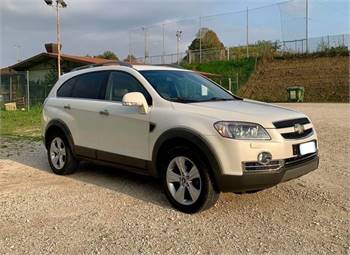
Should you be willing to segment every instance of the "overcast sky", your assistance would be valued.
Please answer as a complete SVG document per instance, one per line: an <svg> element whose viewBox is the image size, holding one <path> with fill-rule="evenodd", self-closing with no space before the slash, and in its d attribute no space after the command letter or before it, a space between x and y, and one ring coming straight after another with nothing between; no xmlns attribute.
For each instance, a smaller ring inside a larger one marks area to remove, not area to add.
<svg viewBox="0 0 350 255"><path fill-rule="evenodd" d="M182 30L181 51L185 51L199 27L199 16L213 15L218 13L237 12L236 14L202 18L202 27L207 27L215 30L225 45L243 44L245 40L246 13L238 11L248 8L256 8L281 2L280 0L235 0L207 1L183 0L179 1L163 0L142 1L94 0L66 0L69 7L61 11L61 22L63 53L78 55L97 55L106 50L112 50L121 58L125 57L129 50L129 38L131 38L131 50L134 55L143 56L144 40L144 33L140 27L155 24L159 24L148 29L148 37L149 51L151 55L161 54L162 44L162 28L161 24L165 23L165 48L167 53L176 53L176 30ZM0 67L7 66L16 63L16 49L13 45L20 45L20 58L25 59L44 51L44 43L56 41L55 18L55 13L53 9L45 5L44 0L0 0L0 20L1 38ZM263 39L269 40L296 39L305 35L305 11L304 0L294 0L290 5L275 5L262 9L249 11L249 32L250 42ZM310 0L310 36L317 36L331 34L349 33L349 0ZM181 19L185 21L172 23Z"/></svg>

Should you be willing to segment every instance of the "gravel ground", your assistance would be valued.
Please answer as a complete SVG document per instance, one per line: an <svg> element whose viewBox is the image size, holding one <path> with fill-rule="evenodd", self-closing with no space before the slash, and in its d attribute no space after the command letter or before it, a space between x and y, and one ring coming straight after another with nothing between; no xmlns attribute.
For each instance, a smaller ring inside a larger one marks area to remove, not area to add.
<svg viewBox="0 0 350 255"><path fill-rule="evenodd" d="M350 254L349 201L350 173L349 156L350 138L350 115L349 104L288 104L284 105L302 111L310 116L318 132L321 160L319 169L299 179L288 182L258 193L239 195L228 193L222 194L216 206L200 214L188 215L178 212L171 208L156 181L150 178L141 177L113 169L86 164L82 164L78 172L70 176L57 176L51 173L43 146L39 143L1 138L0 154L0 254L174 254L234 254L238 253L305 254L315 253L324 254Z"/></svg>

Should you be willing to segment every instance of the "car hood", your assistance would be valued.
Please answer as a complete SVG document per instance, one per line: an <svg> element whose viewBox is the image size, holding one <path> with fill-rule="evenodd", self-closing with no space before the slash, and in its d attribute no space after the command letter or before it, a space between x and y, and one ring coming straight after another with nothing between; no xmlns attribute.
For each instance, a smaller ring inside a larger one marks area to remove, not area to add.
<svg viewBox="0 0 350 255"><path fill-rule="evenodd" d="M179 110L184 107L186 111L192 111L197 114L214 117L213 118L217 121L221 120L226 121L241 121L258 123L259 124L266 128L275 128L272 123L276 121L306 117L305 115L299 112L293 110L278 106L274 105L251 100L243 99L245 100L225 101L217 101L205 102L197 103L185 104L174 103L174 108Z"/></svg>

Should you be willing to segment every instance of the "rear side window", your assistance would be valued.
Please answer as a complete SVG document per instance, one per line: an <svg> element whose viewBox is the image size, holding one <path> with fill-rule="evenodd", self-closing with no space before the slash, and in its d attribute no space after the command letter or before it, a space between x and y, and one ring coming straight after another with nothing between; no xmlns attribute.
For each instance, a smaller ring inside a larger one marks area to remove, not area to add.
<svg viewBox="0 0 350 255"><path fill-rule="evenodd" d="M104 99L105 90L105 86L107 78L108 72L91 72L93 73L89 73L83 74L77 77L77 81L75 82L74 87L72 93L72 97L78 98L99 99Z"/></svg>
<svg viewBox="0 0 350 255"><path fill-rule="evenodd" d="M67 81L58 89L57 94L58 97L70 97L72 96L72 92L76 79L76 77L75 77L73 78L72 78Z"/></svg>

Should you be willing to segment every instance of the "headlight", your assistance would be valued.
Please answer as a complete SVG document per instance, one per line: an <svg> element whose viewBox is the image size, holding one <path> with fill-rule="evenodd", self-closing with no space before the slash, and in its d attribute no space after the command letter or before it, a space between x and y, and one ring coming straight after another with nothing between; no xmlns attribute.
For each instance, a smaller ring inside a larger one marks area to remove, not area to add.
<svg viewBox="0 0 350 255"><path fill-rule="evenodd" d="M216 129L221 136L234 139L249 140L269 140L271 139L269 135L265 129L261 126L259 124L244 122L237 122L231 121L233 122L225 121L219 121L214 124L215 129Z"/></svg>

